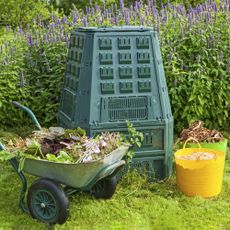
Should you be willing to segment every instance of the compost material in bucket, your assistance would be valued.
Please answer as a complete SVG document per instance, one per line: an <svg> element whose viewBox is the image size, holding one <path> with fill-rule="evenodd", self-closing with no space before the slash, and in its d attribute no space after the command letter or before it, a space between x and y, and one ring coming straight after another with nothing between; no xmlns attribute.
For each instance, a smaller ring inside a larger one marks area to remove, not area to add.
<svg viewBox="0 0 230 230"><path fill-rule="evenodd" d="M182 156L177 156L177 158L187 160L210 160L215 159L218 157L215 154L207 152L194 152L188 155Z"/></svg>

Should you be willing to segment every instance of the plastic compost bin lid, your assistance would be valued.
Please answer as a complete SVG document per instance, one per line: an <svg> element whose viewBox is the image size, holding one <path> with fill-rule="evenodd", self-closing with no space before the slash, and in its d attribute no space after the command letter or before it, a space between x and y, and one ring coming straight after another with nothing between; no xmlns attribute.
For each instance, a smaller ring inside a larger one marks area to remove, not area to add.
<svg viewBox="0 0 230 230"><path fill-rule="evenodd" d="M154 29L150 27L134 26L121 26L119 27L81 27L76 29L76 32L94 32L121 32L121 31L136 32L151 31Z"/></svg>

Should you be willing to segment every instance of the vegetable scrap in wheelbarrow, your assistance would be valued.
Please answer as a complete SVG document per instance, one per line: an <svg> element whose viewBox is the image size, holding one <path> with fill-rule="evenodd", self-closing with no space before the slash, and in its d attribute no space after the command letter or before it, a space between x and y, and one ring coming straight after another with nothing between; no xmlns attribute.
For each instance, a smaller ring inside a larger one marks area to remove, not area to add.
<svg viewBox="0 0 230 230"><path fill-rule="evenodd" d="M108 133L110 132L105 132L93 138L87 137L84 129L78 128L74 130L66 129L66 130L60 127L52 127L48 129L43 129L38 131L34 131L28 138L24 139L20 137L9 141L7 145L7 149L11 154L13 153L18 156L21 156L39 159L45 159L49 161L68 163L76 163L87 162L103 158L121 145L124 141L121 136L118 132Z"/></svg>

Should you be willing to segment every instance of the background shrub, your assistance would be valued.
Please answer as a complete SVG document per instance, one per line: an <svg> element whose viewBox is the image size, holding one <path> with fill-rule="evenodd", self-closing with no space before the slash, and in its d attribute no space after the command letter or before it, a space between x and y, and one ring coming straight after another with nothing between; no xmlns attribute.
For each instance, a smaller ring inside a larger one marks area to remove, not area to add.
<svg viewBox="0 0 230 230"><path fill-rule="evenodd" d="M33 22L38 16L39 14L39 19L42 20L49 18L49 11L47 6L44 1L36 0L10 0L4 1L6 0L0 0L0 23L6 25L10 25L14 27L21 25L22 26L26 26L27 23L33 23Z"/></svg>
<svg viewBox="0 0 230 230"><path fill-rule="evenodd" d="M145 4L141 1L136 1L134 5L128 8L122 2L118 7L114 4L110 7L91 5L84 13L80 10L73 9L68 17L64 16L60 17L55 13L51 14L50 18L44 22L37 18L32 25L23 30L20 26L14 30L7 26L5 33L0 39L1 48L0 63L1 72L0 77L0 106L1 110L0 117L0 126L7 126L24 125L26 121L25 115L10 106L10 101L17 100L32 108L43 126L55 125L61 86L63 78L68 44L68 37L71 30L76 27L83 26L141 25L153 27L158 32L172 107L176 130L179 131L193 119L203 119L209 128L224 128L229 127L230 121L229 113L230 101L230 81L229 74L230 70L229 35L229 1L225 0L218 4L210 1L187 10L183 4L175 5L168 4L159 9L151 0Z"/></svg>

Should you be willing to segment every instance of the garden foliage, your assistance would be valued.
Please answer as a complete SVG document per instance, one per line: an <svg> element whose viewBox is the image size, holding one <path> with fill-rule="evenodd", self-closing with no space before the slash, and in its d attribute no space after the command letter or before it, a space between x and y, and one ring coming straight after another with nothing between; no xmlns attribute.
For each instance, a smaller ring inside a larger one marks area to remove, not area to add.
<svg viewBox="0 0 230 230"><path fill-rule="evenodd" d="M134 5L127 9L121 0L119 6L114 5L110 7L94 5L86 8L85 12L74 9L68 17L51 14L50 19L45 22L37 18L33 24L27 25L26 29L18 28L14 30L7 26L5 34L0 37L0 110L0 126L7 126L24 125L28 121L22 113L13 108L10 104L11 100L16 100L30 107L35 113L43 126L55 125L65 65L70 30L76 27L85 26L141 25L153 27L158 32L164 64L176 129L180 130L192 120L201 119L208 128L226 128L230 123L230 75L229 27L230 15L230 1L224 0L218 3L210 1L186 10L183 4L173 6L169 3L158 10L154 2L148 0L146 5L141 1L136 1Z"/></svg>
<svg viewBox="0 0 230 230"><path fill-rule="evenodd" d="M46 19L50 18L49 17L49 11L47 6L44 1L40 0L10 0L4 1L6 0L0 0L0 25L5 25L9 24L14 27L20 25L24 26L28 23L34 22L32 21L37 18L37 17L39 13L39 18Z"/></svg>

